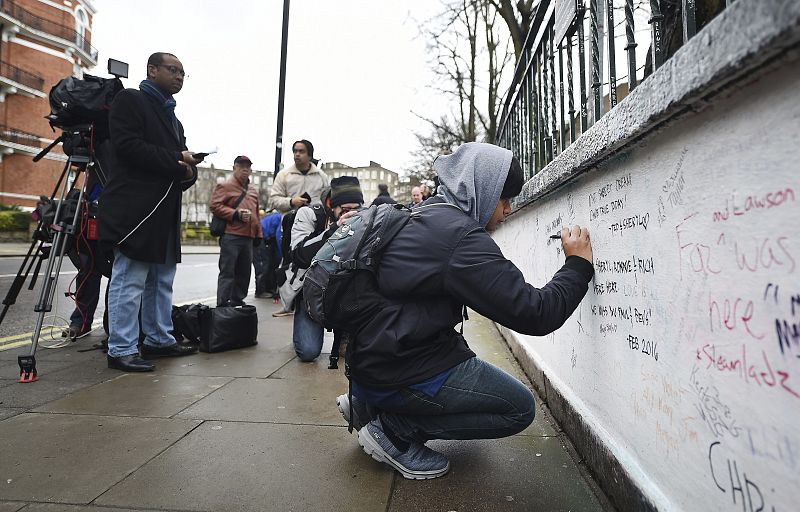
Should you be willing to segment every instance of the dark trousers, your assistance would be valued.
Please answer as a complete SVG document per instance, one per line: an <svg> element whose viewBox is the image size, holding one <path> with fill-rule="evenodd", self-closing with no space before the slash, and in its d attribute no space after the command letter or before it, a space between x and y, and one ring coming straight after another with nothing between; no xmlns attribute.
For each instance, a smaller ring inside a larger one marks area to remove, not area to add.
<svg viewBox="0 0 800 512"><path fill-rule="evenodd" d="M251 274L251 267L253 259L253 239L249 237L227 234L223 234L220 240L219 272L217 294L217 304L222 305L230 301L235 305L241 303L247 295Z"/></svg>
<svg viewBox="0 0 800 512"><path fill-rule="evenodd" d="M260 239L258 245L253 248L253 266L255 274L255 294L258 296L265 292L263 281L263 274L265 270L265 265L267 254L265 245L263 239Z"/></svg>
<svg viewBox="0 0 800 512"><path fill-rule="evenodd" d="M80 253L80 265L76 281L76 291L75 295L76 307L70 318L70 326L82 330L86 330L90 328L93 321L94 314L98 305L102 274L97 265L95 265L93 259L89 254ZM100 255L95 246L95 254Z"/></svg>
<svg viewBox="0 0 800 512"><path fill-rule="evenodd" d="M261 288L264 293L268 293L277 298L277 288L276 271L280 263L280 257L278 253L277 241L273 238L266 240L263 246L264 250L264 257L263 272L261 276Z"/></svg>

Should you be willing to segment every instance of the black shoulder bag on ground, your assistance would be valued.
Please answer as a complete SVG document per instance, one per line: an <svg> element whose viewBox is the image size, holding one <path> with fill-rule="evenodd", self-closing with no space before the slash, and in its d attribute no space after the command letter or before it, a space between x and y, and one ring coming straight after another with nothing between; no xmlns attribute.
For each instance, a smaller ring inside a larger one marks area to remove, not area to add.
<svg viewBox="0 0 800 512"><path fill-rule="evenodd" d="M212 219L210 226L210 233L212 236L219 237L223 235L225 231L227 225L227 221L223 218L213 214ZM232 207L235 211L243 200L249 188L246 185L242 193Z"/></svg>
<svg viewBox="0 0 800 512"><path fill-rule="evenodd" d="M255 306L246 305L244 306L219 306L215 308L206 308L200 312L200 342L199 347L200 351L212 353L247 347L257 344L258 319Z"/></svg>

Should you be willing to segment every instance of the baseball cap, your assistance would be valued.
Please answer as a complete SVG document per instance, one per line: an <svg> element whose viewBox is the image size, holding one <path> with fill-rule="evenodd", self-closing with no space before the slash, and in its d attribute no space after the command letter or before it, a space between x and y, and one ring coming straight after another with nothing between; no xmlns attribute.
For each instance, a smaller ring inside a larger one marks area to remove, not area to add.
<svg viewBox="0 0 800 512"><path fill-rule="evenodd" d="M242 155L235 157L234 164L245 164L252 165L252 162L248 156L243 155Z"/></svg>

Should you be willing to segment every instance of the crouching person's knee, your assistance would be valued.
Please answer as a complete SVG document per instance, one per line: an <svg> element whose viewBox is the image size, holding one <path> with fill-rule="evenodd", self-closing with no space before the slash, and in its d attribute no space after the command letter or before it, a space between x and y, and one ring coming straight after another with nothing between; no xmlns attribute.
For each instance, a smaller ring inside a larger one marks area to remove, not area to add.
<svg viewBox="0 0 800 512"><path fill-rule="evenodd" d="M516 407L516 411L510 415L509 422L510 436L523 431L534 421L536 409L536 403L533 395L526 387L526 393L521 393L517 400Z"/></svg>
<svg viewBox="0 0 800 512"><path fill-rule="evenodd" d="M296 350L296 354L301 362L312 362L318 357L320 352L306 351L300 350Z"/></svg>

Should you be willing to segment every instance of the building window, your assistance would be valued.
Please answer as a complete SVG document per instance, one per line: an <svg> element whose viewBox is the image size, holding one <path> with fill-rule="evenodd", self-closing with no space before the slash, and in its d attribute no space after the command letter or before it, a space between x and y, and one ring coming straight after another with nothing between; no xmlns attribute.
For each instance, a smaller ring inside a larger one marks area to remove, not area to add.
<svg viewBox="0 0 800 512"><path fill-rule="evenodd" d="M86 31L89 21L85 11L81 6L77 6L75 13L75 18L76 22L75 26L75 30L77 34L76 39L76 43L80 48L84 48L85 43L85 35Z"/></svg>

